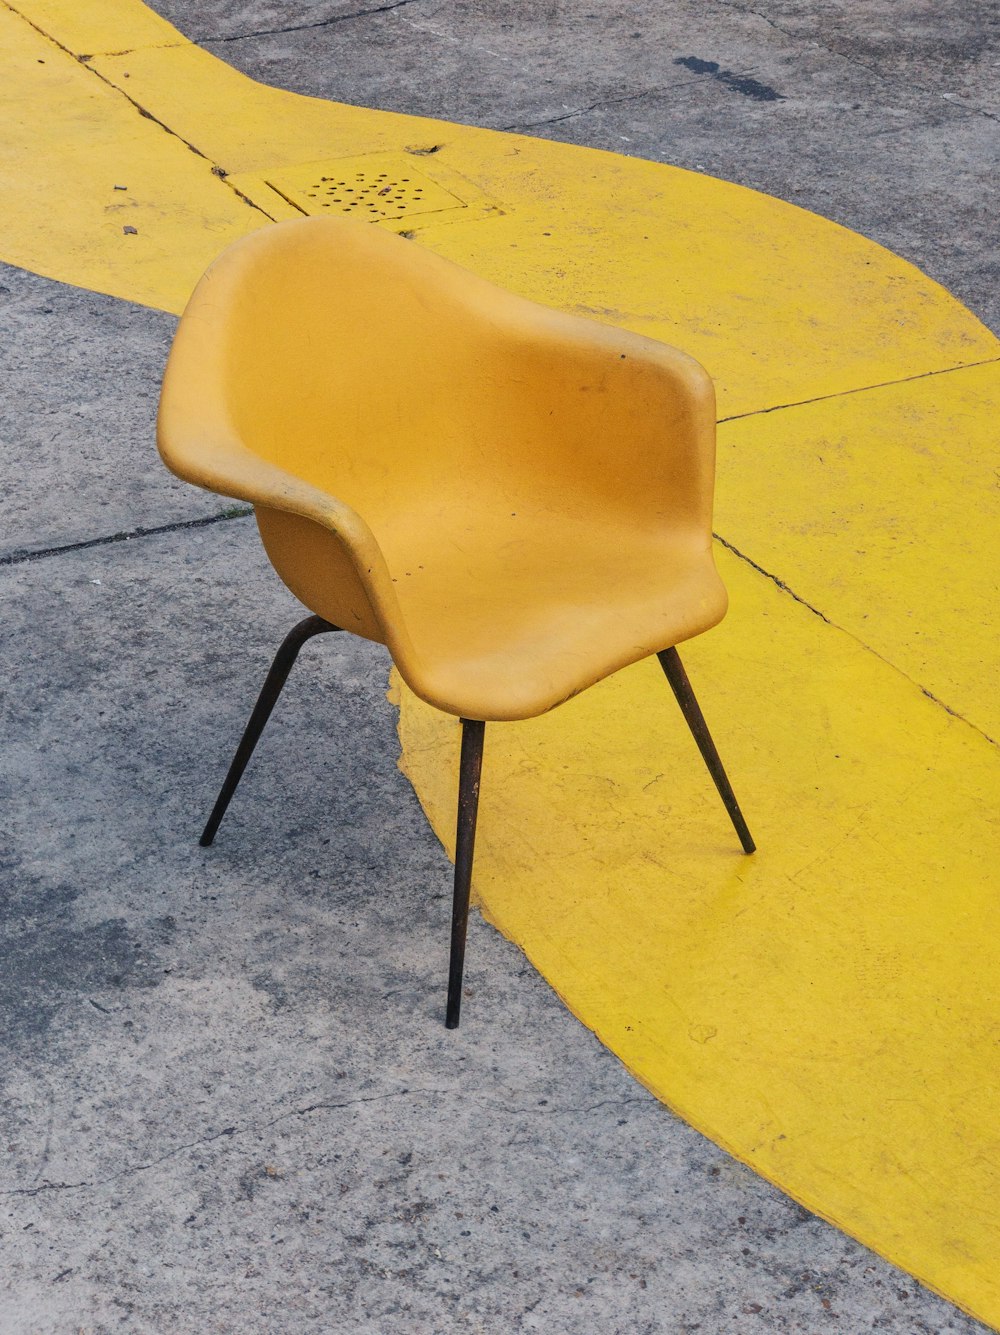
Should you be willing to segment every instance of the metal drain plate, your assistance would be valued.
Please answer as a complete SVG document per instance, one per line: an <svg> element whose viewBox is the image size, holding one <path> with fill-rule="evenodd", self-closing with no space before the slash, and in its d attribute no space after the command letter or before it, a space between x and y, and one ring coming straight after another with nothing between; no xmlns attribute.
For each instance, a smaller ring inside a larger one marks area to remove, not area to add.
<svg viewBox="0 0 1000 1335"><path fill-rule="evenodd" d="M504 214L473 183L436 160L429 166L426 153L380 152L229 177L231 183L273 217L293 217L297 214L347 217L394 226L422 226Z"/></svg>
<svg viewBox="0 0 1000 1335"><path fill-rule="evenodd" d="M267 184L295 207L308 214L334 213L374 222L386 219L396 219L466 208L463 200L414 166L412 157L400 154L349 158L321 165L295 169L268 177Z"/></svg>

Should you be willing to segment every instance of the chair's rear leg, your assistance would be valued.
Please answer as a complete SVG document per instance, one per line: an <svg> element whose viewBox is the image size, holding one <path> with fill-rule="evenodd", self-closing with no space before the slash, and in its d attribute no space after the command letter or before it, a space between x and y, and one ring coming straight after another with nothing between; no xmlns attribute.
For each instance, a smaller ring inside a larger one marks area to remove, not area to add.
<svg viewBox="0 0 1000 1335"><path fill-rule="evenodd" d="M199 841L202 846L211 845L228 806L303 644L315 635L341 629L318 616L312 615L299 622L287 636L279 648L264 683L212 812Z"/></svg>
<svg viewBox="0 0 1000 1335"><path fill-rule="evenodd" d="M756 847L745 821L676 648L671 647L659 653L657 657L740 839L744 852L751 855Z"/></svg>
<svg viewBox="0 0 1000 1335"><path fill-rule="evenodd" d="M469 904L485 727L482 721L463 719L461 748L450 962L446 1016L446 1028L453 1029L459 1026Z"/></svg>

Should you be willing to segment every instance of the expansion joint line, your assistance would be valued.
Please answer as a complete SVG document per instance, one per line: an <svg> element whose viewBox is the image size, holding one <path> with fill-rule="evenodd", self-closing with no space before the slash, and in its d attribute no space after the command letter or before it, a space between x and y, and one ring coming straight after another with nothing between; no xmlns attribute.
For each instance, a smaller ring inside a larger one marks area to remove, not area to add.
<svg viewBox="0 0 1000 1335"><path fill-rule="evenodd" d="M1000 363L1000 355L977 361L939 368L882 382L876 382L809 398L750 410L717 419L719 425L833 400L935 377L968 371L981 367Z"/></svg>
<svg viewBox="0 0 1000 1335"><path fill-rule="evenodd" d="M968 725L992 745L1000 747L1000 740L993 738L981 728L935 695L896 664L869 645L858 635L833 621L776 575L766 569L718 533L713 532L713 537L731 553L776 585L781 590L827 624L848 635L863 648L903 676L929 699L951 716ZM977 362L942 368L910 376L785 404L776 405L719 419L719 425L726 423L817 403L938 376L951 374L1000 363L1000 357L991 357Z"/></svg>
<svg viewBox="0 0 1000 1335"><path fill-rule="evenodd" d="M756 562L717 532L713 531L713 538L722 546L746 564L772 582L778 589L787 594L826 624L838 629L833 621L818 608L797 593L783 580Z"/></svg>
<svg viewBox="0 0 1000 1335"><path fill-rule="evenodd" d="M253 512L252 507L235 506L217 514L157 526L141 527L95 538L43 549L18 550L11 553L0 555L0 567L26 564L73 552L125 542L135 539L206 527L231 520L249 517Z"/></svg>
<svg viewBox="0 0 1000 1335"><path fill-rule="evenodd" d="M151 121L168 135L177 140L196 156L210 166L213 174L220 178L241 200L270 221L276 221L267 212L247 196L229 183L227 170L220 164L214 162L210 156L163 121L111 79L93 66L94 53L78 54L32 20L7 0L0 0L5 7L24 21L41 36L76 62L84 67L102 83L119 95L134 108L140 116ZM410 3L414 0L398 0L398 3Z"/></svg>
<svg viewBox="0 0 1000 1335"><path fill-rule="evenodd" d="M782 592L786 594L832 628L848 636L867 652L871 653L880 661L898 673L919 690L922 694L952 717L970 727L992 746L1000 747L1000 739L993 738L980 727L937 696L895 663L877 650L854 632L834 621L806 599L800 595L783 580L759 564L720 534L713 531L713 536L720 545L771 582Z"/></svg>

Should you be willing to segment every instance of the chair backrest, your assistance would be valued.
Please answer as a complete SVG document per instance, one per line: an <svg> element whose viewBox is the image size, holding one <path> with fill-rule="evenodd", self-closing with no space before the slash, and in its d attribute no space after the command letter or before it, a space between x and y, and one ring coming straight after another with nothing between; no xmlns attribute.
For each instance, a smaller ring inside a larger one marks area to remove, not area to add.
<svg viewBox="0 0 1000 1335"><path fill-rule="evenodd" d="M512 498L528 493L544 505L603 509L688 525L709 534L714 470L714 396L710 379L698 364L678 350L617 328L548 309L511 294L407 241L369 224L327 219L306 219L262 229L229 248L199 283L178 332L165 382L166 403L172 378L197 383L205 412L222 411L250 452L343 501L377 528L416 493L484 485Z"/></svg>

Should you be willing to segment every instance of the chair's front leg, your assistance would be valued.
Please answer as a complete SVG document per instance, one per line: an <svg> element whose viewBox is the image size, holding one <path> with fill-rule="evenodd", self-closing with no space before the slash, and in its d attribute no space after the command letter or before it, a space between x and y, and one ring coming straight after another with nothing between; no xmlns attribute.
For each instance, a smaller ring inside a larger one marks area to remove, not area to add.
<svg viewBox="0 0 1000 1335"><path fill-rule="evenodd" d="M463 719L460 764L450 961L446 1017L446 1028L453 1029L459 1026L469 904L485 727L482 721Z"/></svg>
<svg viewBox="0 0 1000 1335"><path fill-rule="evenodd" d="M341 629L318 616L312 615L299 622L287 636L278 649L214 807L199 841L202 847L211 845L220 824L302 646L307 640L316 635Z"/></svg>
<svg viewBox="0 0 1000 1335"><path fill-rule="evenodd" d="M672 647L657 654L660 663L738 835L745 853L752 854L756 847L745 821L676 648Z"/></svg>

